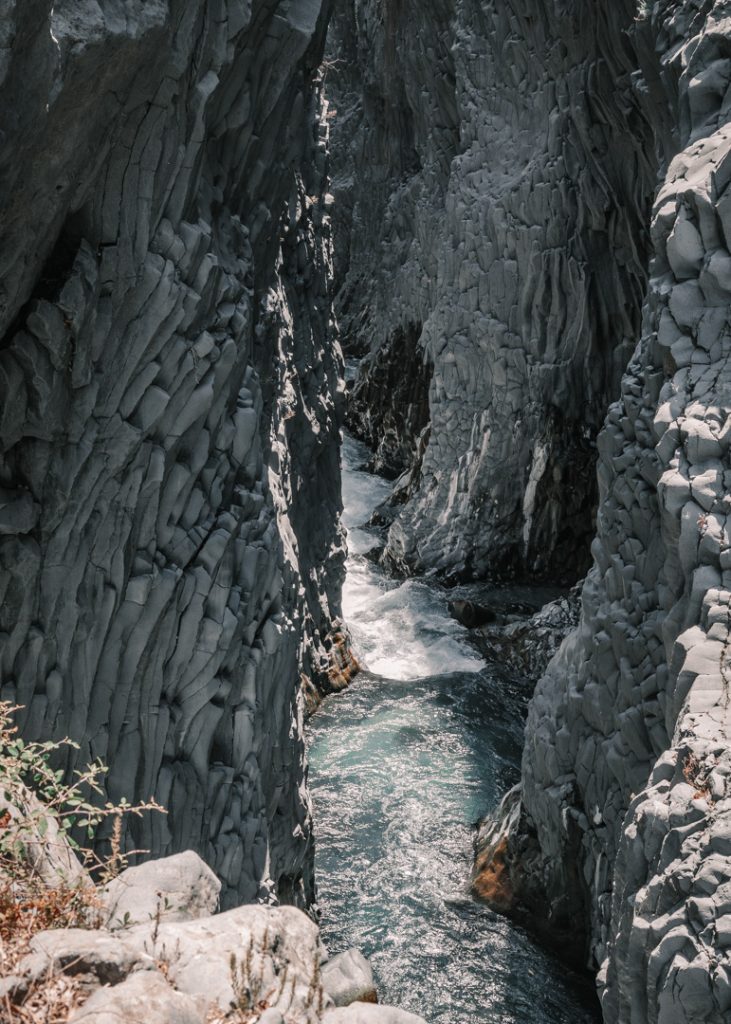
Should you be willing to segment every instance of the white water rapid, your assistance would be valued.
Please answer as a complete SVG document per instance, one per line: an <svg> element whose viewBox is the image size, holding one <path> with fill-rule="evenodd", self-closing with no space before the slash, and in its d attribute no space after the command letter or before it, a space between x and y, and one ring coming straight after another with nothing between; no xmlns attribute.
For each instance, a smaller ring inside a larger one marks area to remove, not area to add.
<svg viewBox="0 0 731 1024"><path fill-rule="evenodd" d="M359 469L370 453L365 447L346 437L343 456L345 517L350 551L344 606L356 648L366 667L345 692L327 698L309 723L310 785L315 807L316 870L324 940L333 954L357 945L373 963L381 1000L421 1014L430 1024L593 1024L599 1019L593 991L536 945L522 930L469 897L474 821L497 804L501 795L517 781L528 684L484 663L469 644L467 631L448 616L446 592L424 581L393 581L363 555L378 542L377 534L361 527L390 492L389 483Z"/></svg>

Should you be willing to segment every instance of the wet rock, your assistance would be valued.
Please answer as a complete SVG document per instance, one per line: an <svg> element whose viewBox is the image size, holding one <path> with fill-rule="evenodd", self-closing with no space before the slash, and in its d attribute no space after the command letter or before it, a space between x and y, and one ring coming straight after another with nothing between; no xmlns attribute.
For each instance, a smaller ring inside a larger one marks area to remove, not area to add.
<svg viewBox="0 0 731 1024"><path fill-rule="evenodd" d="M566 638L578 624L580 613L580 591L576 588L567 596L547 604L535 614L510 615L477 631L475 639L480 649L486 656L519 675L535 681L545 672L550 661Z"/></svg>
<svg viewBox="0 0 731 1024"><path fill-rule="evenodd" d="M468 628L472 629L486 624L495 620L497 616L495 611L487 607L468 601L458 600L449 603L448 608L451 616Z"/></svg>

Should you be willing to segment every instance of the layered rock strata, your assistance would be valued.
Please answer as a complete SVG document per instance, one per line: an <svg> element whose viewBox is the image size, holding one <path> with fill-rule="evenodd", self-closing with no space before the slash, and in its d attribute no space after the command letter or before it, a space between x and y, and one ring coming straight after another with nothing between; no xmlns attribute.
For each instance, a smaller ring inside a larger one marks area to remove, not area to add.
<svg viewBox="0 0 731 1024"><path fill-rule="evenodd" d="M400 457L416 469L389 537L388 559L399 567L467 577L526 574L574 582L587 569L596 497L595 438L637 338L647 271L649 209L655 181L655 136L633 81L638 62L629 34L636 12L635 3L559 3L554 0L439 0L426 6L411 0L350 0L335 13L327 87L342 118L334 119L335 193L343 205L336 227L341 261L338 302L345 346L366 356L353 396L351 423L387 466L392 452L393 420L403 424ZM429 431L422 435L425 417L402 416L408 407L428 408ZM383 398L378 382L396 378L402 383Z"/></svg>
<svg viewBox="0 0 731 1024"><path fill-rule="evenodd" d="M642 333L598 442L600 498L593 566L583 587L581 623L556 656L538 687L527 724L521 793L513 793L503 806L507 829L485 836L499 856L491 869L511 901L538 903L550 925L576 931L578 921L586 922L586 957L598 971L605 1020L614 1024L722 1023L731 1015L731 781L729 689L731 424L729 304L731 300L731 134L727 96L730 68L731 9L727 2L660 3L645 11L642 29L658 48L657 73L638 82L661 125L668 112L676 128L676 153L664 173L651 220L654 254Z"/></svg>
<svg viewBox="0 0 731 1024"><path fill-rule="evenodd" d="M30 738L71 736L80 746L65 769L101 756L110 766L107 788L112 799L156 796L170 813L145 819L128 842L159 854L193 846L224 880L223 903L274 897L304 905L311 896L310 809L305 789L300 674L327 686L327 638L338 615L343 549L339 525L339 358L330 327L326 128L316 81L329 5L327 0L55 0L5 0L0 31L0 217L0 566L0 694L21 706L18 723Z"/></svg>

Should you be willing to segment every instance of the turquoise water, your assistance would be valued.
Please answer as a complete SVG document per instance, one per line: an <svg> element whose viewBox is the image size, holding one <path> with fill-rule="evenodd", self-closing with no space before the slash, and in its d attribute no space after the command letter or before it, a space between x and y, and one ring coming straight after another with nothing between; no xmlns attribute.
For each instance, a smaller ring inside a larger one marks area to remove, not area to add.
<svg viewBox="0 0 731 1024"><path fill-rule="evenodd" d="M368 668L345 693L327 699L310 724L310 786L314 801L318 890L324 940L332 954L357 945L373 963L381 999L421 1014L431 1024L594 1024L599 1018L591 987L553 959L516 926L470 899L468 892L474 824L518 778L526 685L484 665L468 644L466 632L449 618L443 592L424 583L388 581L363 555L376 539L358 527L387 492L385 482L357 470L367 453L349 440L344 459L346 515L351 551L344 607L356 644Z"/></svg>

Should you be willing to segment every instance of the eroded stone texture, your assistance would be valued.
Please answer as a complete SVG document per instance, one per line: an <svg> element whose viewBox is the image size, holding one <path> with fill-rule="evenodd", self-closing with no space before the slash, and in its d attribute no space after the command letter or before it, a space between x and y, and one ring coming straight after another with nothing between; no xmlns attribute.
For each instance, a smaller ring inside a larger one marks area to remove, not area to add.
<svg viewBox="0 0 731 1024"><path fill-rule="evenodd" d="M637 6L629 0L616 3L539 0L437 0L425 6L415 0L351 0L334 13L331 54L343 61L328 73L327 88L339 113L334 122L335 191L344 204L337 221L341 284L338 303L345 346L365 356L350 421L382 458L393 419L405 405L403 392L394 388L392 403L372 395L385 369L409 385L415 380L409 332L418 331L418 359L434 373L426 376L431 428L421 447L417 437L402 438L417 470L409 482L407 502L389 532L388 558L399 566L469 576L526 573L576 581L588 566L595 502L595 437L636 341L646 280L649 211L655 180L654 136L633 84L638 60L631 35Z"/></svg>
<svg viewBox="0 0 731 1024"><path fill-rule="evenodd" d="M342 567L338 485L338 354L329 329L329 257L325 130L315 83L329 3L318 0L25 0L4 5L0 41L1 183L0 302L0 620L2 697L23 705L19 725L29 737L69 735L81 745L66 767L100 756L109 764L108 791L112 799L156 796L170 814L145 817L128 841L155 854L196 848L223 880L222 903L275 896L303 904L311 895L310 809L304 786L300 672L321 676L328 660L323 643L339 610L337 590Z"/></svg>
<svg viewBox="0 0 731 1024"><path fill-rule="evenodd" d="M552 924L572 928L586 920L589 962L599 968L605 1021L626 1024L722 1023L731 1015L731 781L729 687L731 452L731 384L728 312L731 299L731 126L727 99L731 8L727 2L654 4L642 28L656 41L660 73L639 83L662 125L663 105L677 124L677 154L669 163L653 209L652 234L655 253L641 337L598 442L601 498L591 570L584 586L581 625L563 646L538 687L529 715L523 764L522 808L510 799L503 808L513 825L508 842L514 888L525 902L537 897Z"/></svg>

